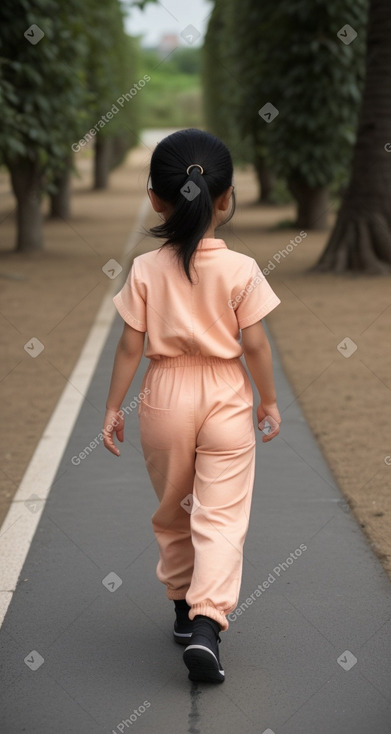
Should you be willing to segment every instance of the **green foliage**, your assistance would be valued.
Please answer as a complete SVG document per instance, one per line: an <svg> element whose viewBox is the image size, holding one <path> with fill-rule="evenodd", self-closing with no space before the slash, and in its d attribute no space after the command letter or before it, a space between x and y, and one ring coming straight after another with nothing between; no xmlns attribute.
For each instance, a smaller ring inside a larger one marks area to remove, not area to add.
<svg viewBox="0 0 391 734"><path fill-rule="evenodd" d="M334 2L319 0L310 4L301 0L284 0L277 7L284 15L284 23L276 9L270 16L274 29L274 42L268 49L268 62L271 79L270 100L279 110L279 114L270 125L268 156L277 174L283 175L288 180L300 180L313 187L329 185L333 180L343 178L350 164L364 77L365 37L365 26L367 15L367 0L358 0L352 5L349 0ZM337 37L337 33L347 22L357 31L358 37L347 46Z"/></svg>
<svg viewBox="0 0 391 734"><path fill-rule="evenodd" d="M205 115L208 129L221 138L231 149L233 156L237 141L236 128L232 124L232 108L231 99L235 89L235 84L232 80L236 78L233 59L227 59L226 44L233 42L232 34L228 32L227 20L232 9L232 0L216 0L205 38L203 57L203 67L202 74L204 94L204 103Z"/></svg>
<svg viewBox="0 0 391 734"><path fill-rule="evenodd" d="M164 63L167 64L166 68L170 69L171 67L173 73L199 76L201 72L201 52L199 48L183 48L179 47L175 51Z"/></svg>
<svg viewBox="0 0 391 734"><path fill-rule="evenodd" d="M88 57L87 84L90 92L91 102L89 108L89 118L91 125L95 124L101 116L106 114L121 96L128 92L140 78L138 42L126 34L124 30L124 10L118 0L106 0L105 4L94 3L93 18L88 34ZM133 134L135 143L137 139L140 102L139 94L124 103L106 126L102 128L99 134L103 136L114 137L119 133L128 132Z"/></svg>
<svg viewBox="0 0 391 734"><path fill-rule="evenodd" d="M162 57L156 49L141 49L140 53L142 69L143 73L147 73L154 76L161 73L161 78L179 77L181 76L186 77L189 85L198 84L201 67L201 50L198 48L185 48L179 47L166 57ZM188 77L196 77L192 79Z"/></svg>
<svg viewBox="0 0 391 734"><path fill-rule="evenodd" d="M154 49L141 49L141 74L148 74L151 79L143 96L141 114L141 124L142 128L165 127L203 127L201 87L199 70L201 63L201 50L196 48L178 48L167 58L162 58Z"/></svg>
<svg viewBox="0 0 391 734"><path fill-rule="evenodd" d="M61 3L56 0L21 0L17 14L12 0L4 0L0 6L0 89L2 112L2 125L0 135L0 154L7 163L20 157L36 161L49 173L57 161L69 153L68 141L79 134L86 122L88 116L84 110L87 95L85 70L87 57L87 46L84 34L84 24L77 0L68 0L66 13ZM46 34L37 44L33 46L24 36L24 32L34 23Z"/></svg>
<svg viewBox="0 0 391 734"><path fill-rule="evenodd" d="M312 187L326 185L335 181L342 182L350 163L364 76L365 32L369 0L358 0L353 4L348 0L281 0L277 3L273 0L216 0L206 37L204 75L206 113L209 126L245 159L265 158L271 169L286 180L301 181ZM351 44L345 45L336 35L344 24L350 24L359 35ZM270 101L280 112L270 125L260 117L257 111Z"/></svg>
<svg viewBox="0 0 391 734"><path fill-rule="evenodd" d="M156 5L157 0L123 0L125 6L126 5L130 7L130 8L134 7L138 8L142 10L150 3L155 3Z"/></svg>
<svg viewBox="0 0 391 734"><path fill-rule="evenodd" d="M51 183L69 158L72 144L82 138L101 116L109 110L119 95L127 91L138 79L137 59L138 51L137 44L124 33L123 10L119 0L106 0L104 7L92 0L67 0L66 4L59 0L20 0L17 13L12 0L4 0L0 5L0 101L2 109L2 125L0 135L0 157L9 165L18 160L28 159L38 164L43 172L46 191L52 191ZM111 136L126 133L130 142L136 142L138 125L138 102L135 96L103 129L103 134ZM33 46L23 34L34 23L44 32L43 38Z"/></svg>

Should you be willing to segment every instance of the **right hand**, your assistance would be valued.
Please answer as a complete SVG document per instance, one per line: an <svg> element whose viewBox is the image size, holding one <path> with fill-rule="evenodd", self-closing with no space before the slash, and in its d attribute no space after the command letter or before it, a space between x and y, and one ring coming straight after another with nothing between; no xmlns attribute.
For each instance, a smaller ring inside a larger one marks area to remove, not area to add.
<svg viewBox="0 0 391 734"><path fill-rule="evenodd" d="M120 451L115 444L113 439L115 434L120 442L124 442L124 414L122 410L106 409L106 411L102 433L104 437L104 444L105 448L115 455L120 457Z"/></svg>
<svg viewBox="0 0 391 734"><path fill-rule="evenodd" d="M264 426L260 427L260 423L266 419L271 418L269 422L272 428L271 432L263 436L262 441L265 443L270 441L278 435L280 431L281 417L276 402L268 404L261 402L257 409L258 429L262 430Z"/></svg>

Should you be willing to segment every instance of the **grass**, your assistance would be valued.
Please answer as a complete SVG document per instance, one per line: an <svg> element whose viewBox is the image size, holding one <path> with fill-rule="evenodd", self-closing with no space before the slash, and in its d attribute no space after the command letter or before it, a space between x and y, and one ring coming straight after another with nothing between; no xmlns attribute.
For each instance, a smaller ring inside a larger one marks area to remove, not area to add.
<svg viewBox="0 0 391 734"><path fill-rule="evenodd" d="M142 74L149 74L151 79L143 95L143 103L140 112L142 129L156 127L202 127L204 123L203 116L202 88L200 74L196 67L191 73L185 70L183 65L184 55L182 48L179 53L172 54L169 61L161 61L157 54L147 51L142 58Z"/></svg>

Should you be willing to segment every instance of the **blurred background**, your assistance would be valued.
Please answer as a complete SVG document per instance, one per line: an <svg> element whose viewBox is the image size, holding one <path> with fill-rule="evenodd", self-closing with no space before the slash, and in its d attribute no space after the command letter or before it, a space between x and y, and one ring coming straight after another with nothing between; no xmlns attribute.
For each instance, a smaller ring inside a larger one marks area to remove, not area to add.
<svg viewBox="0 0 391 734"><path fill-rule="evenodd" d="M2 0L0 11L0 288L3 420L0 430L2 481L0 504L4 513L75 362L108 286L107 262L120 261L130 232L140 231L140 241L147 249L157 245L141 233L154 219L143 209L150 156L156 141L176 128L197 127L213 131L229 146L234 160L238 210L223 234L229 246L256 258L283 303L267 320L298 400L352 510L387 570L391 571L390 437L391 433L390 274L391 264L391 3L387 0L211 0L120 1ZM37 360L27 350L32 336L43 345Z"/></svg>
<svg viewBox="0 0 391 734"><path fill-rule="evenodd" d="M379 210L376 222L361 229L358 247L352 245L353 225L347 211L367 195L360 179L364 171L379 199L384 193L376 167L387 171L391 162L387 152L389 119L383 119L388 91L381 85L387 42L383 2L374 3L372 55L365 59L369 11L369 0L357 0L353 7L349 0L280 2L245 0L194 0L191 5L175 0L169 2L114 0L102 3L43 0L23 3L16 14L12 1L2 3L2 54L1 77L2 130L0 140L2 171L9 175L17 209L16 249L27 251L44 247L40 204L43 196L50 198L50 217L70 217L70 177L84 158L93 160L93 188L107 188L110 172L123 163L127 153L141 142L151 141L147 130L204 127L218 134L231 149L236 165L252 165L257 180L256 201L277 205L292 202L296 207L296 223L299 228L324 229L328 224L328 212L337 209L347 197L348 186L355 163L350 194L336 234L318 267L325 269L388 272L390 267L387 222ZM369 87L358 136L358 118L366 74ZM354 141L359 142L353 162ZM383 35L383 52L378 33Z"/></svg>

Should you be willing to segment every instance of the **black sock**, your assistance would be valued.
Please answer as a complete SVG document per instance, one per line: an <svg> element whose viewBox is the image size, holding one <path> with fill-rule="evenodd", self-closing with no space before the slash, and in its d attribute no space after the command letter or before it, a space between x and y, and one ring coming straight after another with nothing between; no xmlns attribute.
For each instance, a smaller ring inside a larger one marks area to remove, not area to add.
<svg viewBox="0 0 391 734"><path fill-rule="evenodd" d="M180 600L174 600L175 607L178 623L185 622L189 622L188 611L189 613L190 607L184 598Z"/></svg>
<svg viewBox="0 0 391 734"><path fill-rule="evenodd" d="M183 612L187 612L190 610L190 606L187 603L185 599L182 599L178 600L174 600L175 607L177 611Z"/></svg>
<svg viewBox="0 0 391 734"><path fill-rule="evenodd" d="M198 620L202 626L206 624L212 629L214 633L216 638L218 637L221 630L221 625L215 620L205 615L195 615L194 619L195 627L196 628Z"/></svg>

